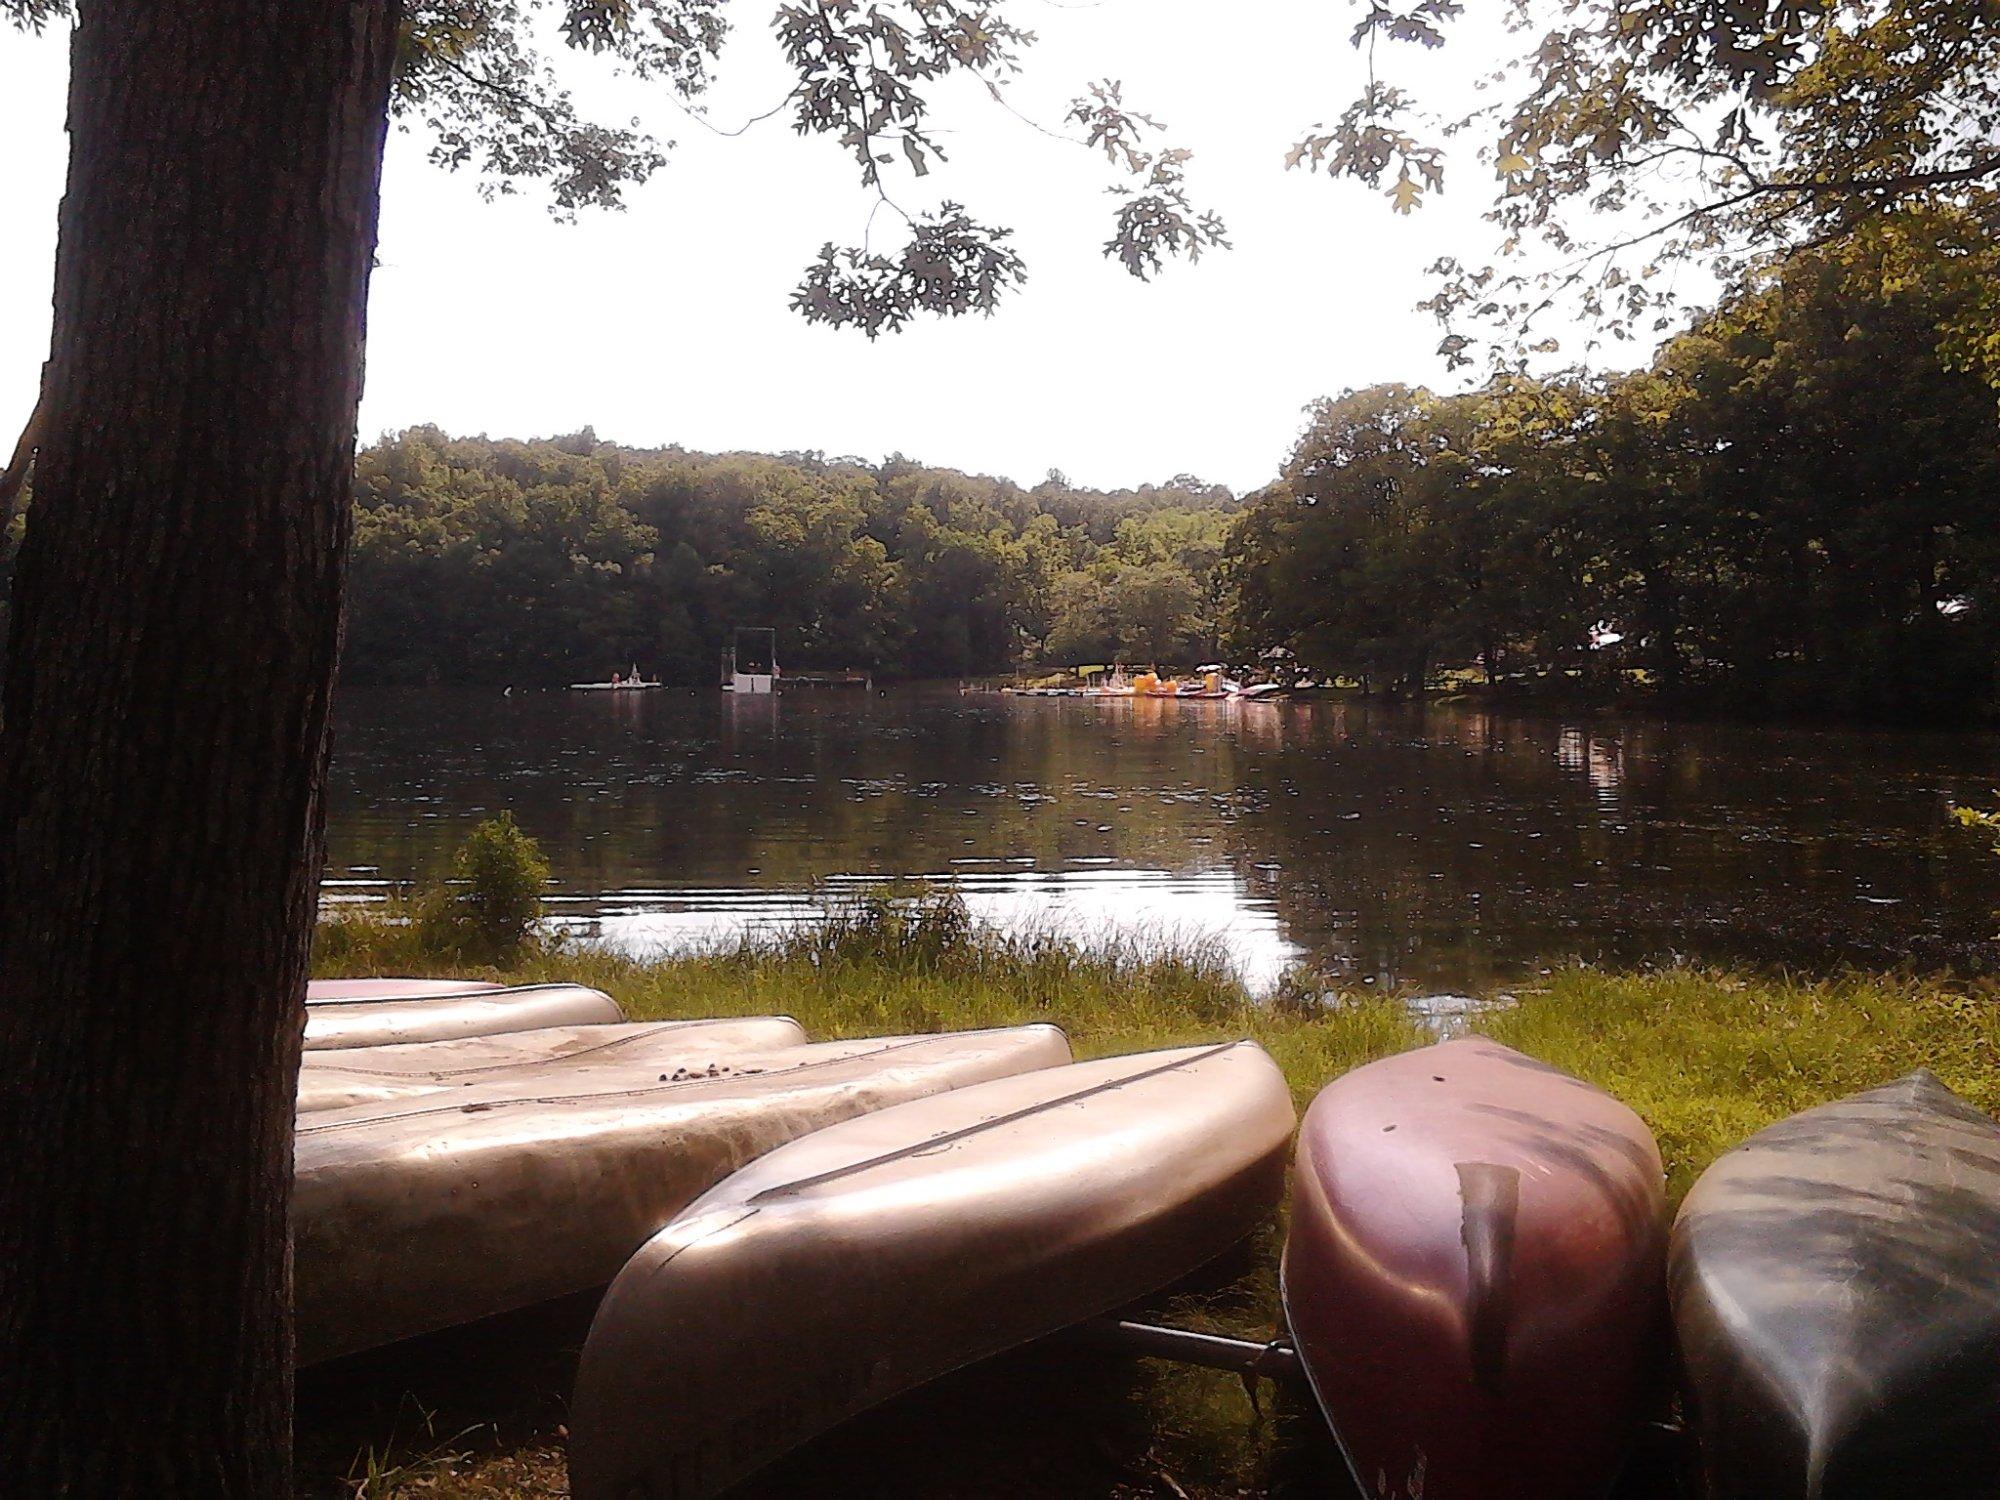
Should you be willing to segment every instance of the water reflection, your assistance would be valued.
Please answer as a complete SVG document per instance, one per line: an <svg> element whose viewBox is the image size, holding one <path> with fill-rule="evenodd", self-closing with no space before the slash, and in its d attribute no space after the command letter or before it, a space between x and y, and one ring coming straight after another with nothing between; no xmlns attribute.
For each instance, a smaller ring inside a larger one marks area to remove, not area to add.
<svg viewBox="0 0 2000 1500"><path fill-rule="evenodd" d="M1603 737L1573 727L1563 729L1558 740L1557 761L1566 770L1581 773L1596 795L1600 806L1606 813L1615 813L1618 806L1618 792L1624 778L1624 748L1621 740L1614 737Z"/></svg>
<svg viewBox="0 0 2000 1500"><path fill-rule="evenodd" d="M874 875L835 876L810 889L735 888L627 889L590 897L559 897L552 925L642 955L700 948L818 920L861 893L901 885L957 893L975 918L1012 931L1055 934L1086 948L1111 942L1149 944L1217 944L1248 984L1266 990L1304 952L1285 937L1275 903L1224 871L1180 875L1157 869L1119 870L1102 868L1065 871L946 871L891 878Z"/></svg>
<svg viewBox="0 0 2000 1500"><path fill-rule="evenodd" d="M473 821L506 807L548 848L558 878L561 920L636 948L711 937L760 922L809 917L826 889L912 875L955 883L982 914L1013 924L1220 934L1256 978L1301 953L1339 977L1391 985L1476 989L1569 954L1627 962L1676 956L1802 963L1980 963L2000 899L2000 864L1943 823L1948 800L1982 798L2000 775L2000 740L1681 724L1637 719L1566 720L1439 707L1394 709L1343 700L1257 705L1010 699L921 690L735 699L723 694L484 694L468 691L346 694L341 705L329 842L329 899L365 898L388 881L433 877Z"/></svg>

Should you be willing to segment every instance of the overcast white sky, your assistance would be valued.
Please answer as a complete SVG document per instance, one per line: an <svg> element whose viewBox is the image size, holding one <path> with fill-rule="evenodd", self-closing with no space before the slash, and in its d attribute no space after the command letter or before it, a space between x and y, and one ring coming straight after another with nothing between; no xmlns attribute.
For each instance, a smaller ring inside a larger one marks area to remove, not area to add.
<svg viewBox="0 0 2000 1500"><path fill-rule="evenodd" d="M1283 152L1306 125L1333 117L1358 90L1362 62L1346 41L1357 11L1329 0L1101 0L1096 5L1044 2L1020 10L1042 37L1013 96L1021 111L1052 124L1086 81L1110 75L1197 154L1189 172L1197 201L1224 214L1235 246L1140 285L1099 253L1112 213L1102 160L1038 134L973 93L951 94L939 114L954 158L922 184L899 182L899 202L949 196L1015 231L1032 279L996 317L923 324L871 345L858 334L809 327L786 307L789 292L823 241L855 242L870 208L853 165L829 139L797 139L779 117L734 140L714 136L653 93L576 70L578 99L610 119L641 112L655 135L677 141L668 167L631 196L629 211L556 224L533 196L486 205L468 180L429 167L420 136L391 135L361 434L430 421L458 433L541 436L586 425L624 443L908 456L1032 483L1053 466L1080 482L1112 487L1189 472L1247 489L1275 473L1313 397L1385 379L1445 383L1434 324L1412 306L1428 290L1422 268L1443 251L1481 255L1491 238L1477 219L1489 182L1468 154L1455 160L1455 192L1406 219L1365 188L1282 169ZM56 210L67 156L62 124L67 38L0 31L0 447L26 417L47 343ZM709 113L730 126L774 104L787 86L765 23L769 0L741 0ZM1398 70L1456 104L1505 38L1465 25L1439 58L1397 57Z"/></svg>

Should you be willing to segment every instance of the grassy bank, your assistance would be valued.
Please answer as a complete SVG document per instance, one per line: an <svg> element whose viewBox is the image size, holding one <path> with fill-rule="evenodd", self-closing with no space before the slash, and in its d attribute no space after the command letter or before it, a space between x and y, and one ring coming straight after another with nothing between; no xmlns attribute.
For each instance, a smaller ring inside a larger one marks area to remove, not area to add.
<svg viewBox="0 0 2000 1500"><path fill-rule="evenodd" d="M819 1040L1049 1022L1062 1026L1079 1059L1242 1035L1258 1037L1285 1069L1302 1104L1319 1082L1377 1056L1423 1040L1404 1006L1375 995L1333 1007L1259 1004L1238 983L1220 950L1131 940L1086 949L1055 936L1008 937L980 928L952 901L857 900L822 925L664 961L635 960L586 945L531 947L503 966L441 963L410 924L360 918L322 925L318 969L325 975L437 973L526 983L560 980L594 986L614 995L635 1020L784 1013Z"/></svg>
<svg viewBox="0 0 2000 1500"><path fill-rule="evenodd" d="M325 926L318 959L322 974L444 973L525 983L564 978L608 990L637 1019L788 1012L817 1039L1051 1021L1064 1027L1080 1057L1244 1035L1256 1037L1282 1065L1301 1104L1340 1072L1427 1038L1395 997L1342 995L1299 978L1266 1002L1248 996L1217 953L1128 945L1087 952L1052 938L1005 938L973 928L952 905L859 904L823 929L651 963L583 946L527 949L502 966L442 962L409 927L366 917ZM1828 982L1684 969L1624 974L1562 969L1479 1015L1477 1029L1607 1088L1639 1110L1659 1137L1675 1199L1717 1153L1782 1115L1927 1065L1981 1107L2000 1112L2000 1008L1992 995L1942 981L1859 976ZM946 1382L837 1435L770 1479L766 1494L978 1496L1236 1496L1327 1493L1329 1456L1310 1421L1283 1407L1259 1414L1228 1377L1042 1350ZM561 1495L560 1400L588 1308L456 1335L416 1355L398 1350L308 1386L301 1422L305 1493L480 1499ZM1263 1337L1274 1325L1275 1234L1171 1309L1182 1321Z"/></svg>

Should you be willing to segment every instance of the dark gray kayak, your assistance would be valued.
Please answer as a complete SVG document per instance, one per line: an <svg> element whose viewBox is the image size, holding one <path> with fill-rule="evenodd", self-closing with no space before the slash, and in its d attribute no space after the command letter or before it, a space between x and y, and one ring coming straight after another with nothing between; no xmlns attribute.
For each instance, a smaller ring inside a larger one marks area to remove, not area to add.
<svg viewBox="0 0 2000 1500"><path fill-rule="evenodd" d="M1720 1158L1696 1183L1674 1224L1670 1249L1671 1289L1703 1493L1713 1500L1985 1500L2000 1495L2000 1127L1924 1071L1895 1083L1787 1118Z"/></svg>

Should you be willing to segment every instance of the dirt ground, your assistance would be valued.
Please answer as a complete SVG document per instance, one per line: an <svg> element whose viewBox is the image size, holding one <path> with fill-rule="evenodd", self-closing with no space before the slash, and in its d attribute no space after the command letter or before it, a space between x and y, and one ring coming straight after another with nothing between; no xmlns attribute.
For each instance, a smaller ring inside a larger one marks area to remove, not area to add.
<svg viewBox="0 0 2000 1500"><path fill-rule="evenodd" d="M956 1374L862 1416L797 1451L739 1492L743 1500L1237 1500L1358 1500L1325 1427L1302 1393L1261 1385L1255 1408L1234 1376L1137 1361L1061 1337ZM299 1395L299 1500L553 1500L569 1495L563 1457L565 1398L595 1299L594 1293L302 1372ZM1670 1452L1656 1439L1642 1455L1616 1500L1672 1500Z"/></svg>

